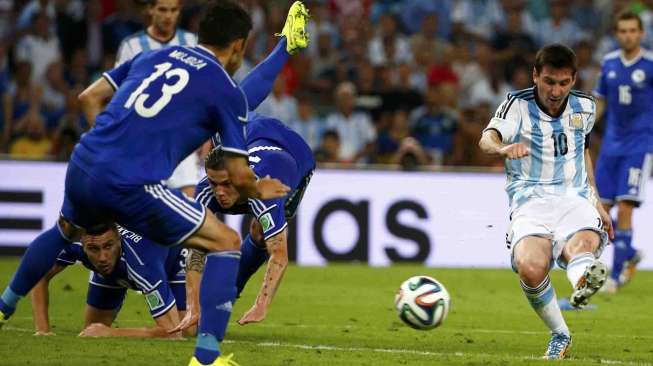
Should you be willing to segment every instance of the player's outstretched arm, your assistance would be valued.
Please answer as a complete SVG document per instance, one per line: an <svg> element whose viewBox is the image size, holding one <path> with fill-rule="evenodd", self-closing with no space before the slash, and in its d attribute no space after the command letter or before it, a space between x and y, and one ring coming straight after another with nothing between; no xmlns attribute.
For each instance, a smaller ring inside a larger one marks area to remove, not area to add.
<svg viewBox="0 0 653 366"><path fill-rule="evenodd" d="M479 146L483 152L489 155L510 159L518 159L529 155L529 151L527 147L524 143L503 144L499 135L494 129L488 129L483 134L479 142Z"/></svg>
<svg viewBox="0 0 653 366"><path fill-rule="evenodd" d="M186 301L187 309L185 315L177 325L168 332L170 333L184 331L198 324L200 314L199 293L200 283L205 261L205 254L202 252L196 249L189 248L189 252L186 258Z"/></svg>
<svg viewBox="0 0 653 366"><path fill-rule="evenodd" d="M266 240L266 246L269 253L270 257L267 263L267 267L263 282L256 299L255 303L237 323L244 325L250 323L259 322L264 320L266 316L268 308L280 284L288 264L287 235L287 229L285 229L278 234Z"/></svg>
<svg viewBox="0 0 653 366"><path fill-rule="evenodd" d="M82 110L87 121L92 126L94 125L96 116L101 112L107 99L113 95L114 89L112 85L108 82L106 78L101 77L83 91L78 97Z"/></svg>
<svg viewBox="0 0 653 366"><path fill-rule="evenodd" d="M49 311L49 283L52 278L65 269L65 266L55 265L34 287L31 292L33 319L35 330L35 335L39 336L46 335L54 335L50 327L48 309Z"/></svg>
<svg viewBox="0 0 653 366"><path fill-rule="evenodd" d="M155 318L156 326L152 327L132 328L116 328L106 324L106 319L102 314L102 310L87 307L87 327L78 335L81 337L119 337L142 338L182 338L181 331L171 332L179 323L179 315L177 310L174 306L164 314ZM94 317L93 313L97 314Z"/></svg>

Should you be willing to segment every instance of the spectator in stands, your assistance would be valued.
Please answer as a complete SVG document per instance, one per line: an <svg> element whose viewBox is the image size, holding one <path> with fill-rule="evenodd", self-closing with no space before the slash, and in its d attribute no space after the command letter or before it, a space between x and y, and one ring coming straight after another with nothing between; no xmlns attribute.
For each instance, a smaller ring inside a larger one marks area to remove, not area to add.
<svg viewBox="0 0 653 366"><path fill-rule="evenodd" d="M420 28L420 32L413 34L410 38L411 53L417 58L418 52L423 52L428 51L433 59L432 61L437 63L441 62L440 58L451 46L448 41L438 36L438 19L436 14L428 14L422 17L422 23Z"/></svg>
<svg viewBox="0 0 653 366"><path fill-rule="evenodd" d="M456 111L448 107L444 104L443 91L446 84L440 84L429 87L425 96L424 104L411 112L410 117L410 124L412 128L412 136L414 136L428 154L430 162L436 165L443 165L446 157L453 151L453 140L458 124L458 117Z"/></svg>
<svg viewBox="0 0 653 366"><path fill-rule="evenodd" d="M522 20L522 12L520 8L511 8L506 14L506 27L496 33L491 42L491 46L494 51L494 60L504 65L502 72L507 77L514 68L520 65L529 65L533 64L532 59L537 49L535 42L531 36L525 30Z"/></svg>
<svg viewBox="0 0 653 366"><path fill-rule="evenodd" d="M410 45L404 36L399 33L396 20L394 16L390 14L385 14L381 16L377 33L368 44L368 57L373 66L389 66L413 61Z"/></svg>
<svg viewBox="0 0 653 366"><path fill-rule="evenodd" d="M324 129L324 121L314 114L313 107L309 99L306 95L302 95L297 98L297 108L298 112L296 120L289 120L288 126L295 131L300 134L310 147L311 149L315 150L319 147L321 135Z"/></svg>
<svg viewBox="0 0 653 366"><path fill-rule="evenodd" d="M409 124L408 115L405 110L399 109L391 114L391 123L389 128L379 133L376 145L376 149L375 162L385 164L400 164L404 161L410 164L423 165L429 163L429 158L417 140L411 136L411 132ZM411 154L412 158L404 160L405 156Z"/></svg>
<svg viewBox="0 0 653 366"><path fill-rule="evenodd" d="M451 14L451 18L456 32L467 37L472 39L487 40L493 35L496 28L504 19L503 10L499 0L456 0Z"/></svg>
<svg viewBox="0 0 653 366"><path fill-rule="evenodd" d="M476 58L483 72L482 77L475 82L470 91L469 99L466 106L475 108L482 104L487 103L493 111L505 98L511 88L505 80L504 72L499 65L494 59L493 51L487 43L483 42L477 42L476 53Z"/></svg>
<svg viewBox="0 0 653 366"><path fill-rule="evenodd" d="M309 44L309 49L315 50L315 56L310 64L309 83L309 87L316 92L321 93L333 90L336 65L338 61L338 56L332 44L332 36L325 32L317 34L316 43Z"/></svg>
<svg viewBox="0 0 653 366"><path fill-rule="evenodd" d="M596 84L600 72L600 68L597 63L594 62L592 53L593 49L591 43L588 41L580 41L575 47L574 51L576 52L578 68L577 77L575 88L585 92L591 94Z"/></svg>
<svg viewBox="0 0 653 366"><path fill-rule="evenodd" d="M339 155L341 142L337 130L326 130L322 135L320 145L315 151L314 153L316 161L322 163L335 163L340 162Z"/></svg>
<svg viewBox="0 0 653 366"><path fill-rule="evenodd" d="M16 159L44 159L49 155L51 148L51 142L45 132L45 128L43 120L37 111L32 111L26 115L24 121L23 120L25 133L17 138L11 145L9 151L10 157Z"/></svg>
<svg viewBox="0 0 653 366"><path fill-rule="evenodd" d="M33 32L24 36L18 41L15 51L15 57L17 62L27 62L31 64L31 78L35 81L44 79L47 67L52 63L61 60L60 45L56 35L51 32L50 24L51 20L45 12L39 12L34 15Z"/></svg>
<svg viewBox="0 0 653 366"><path fill-rule="evenodd" d="M402 0L402 9L400 13L400 18L402 26L409 34L417 33L420 29L424 21L424 17L435 15L436 19L438 37L442 39L449 39L451 32L451 16L450 16L454 1L450 0Z"/></svg>
<svg viewBox="0 0 653 366"><path fill-rule="evenodd" d="M45 119L45 123L46 131L51 131L56 129L59 120L64 113L67 95L70 89L64 78L63 64L60 60L49 65L46 71L45 79L42 85L43 92L41 102L41 112Z"/></svg>
<svg viewBox="0 0 653 366"><path fill-rule="evenodd" d="M339 159L346 162L363 162L367 161L374 148L374 143L376 139L376 131L374 126L368 113L354 110L354 105L356 98L356 89L353 83L349 82L343 82L337 86L334 95L334 100L337 110L328 115L326 122L326 128L336 130L341 140L341 145L339 151Z"/></svg>
<svg viewBox="0 0 653 366"><path fill-rule="evenodd" d="M271 92L268 96L260 105L257 109L258 113L275 118L285 123L296 120L298 118L297 107L297 101L293 96L286 93L286 81L285 76L282 72L276 79Z"/></svg>
<svg viewBox="0 0 653 366"><path fill-rule="evenodd" d="M3 150L5 150L9 143L18 132L17 127L21 118L25 116L30 109L40 110L40 103L42 90L31 83L31 64L27 62L16 62L15 69L14 78L9 84L7 91L3 96L3 110L5 123L2 141Z"/></svg>
<svg viewBox="0 0 653 366"><path fill-rule="evenodd" d="M115 12L106 18L105 19L102 29L103 43L103 48L106 53L116 54L122 40L126 37L138 31L142 28L142 24L136 15L130 11L130 0L115 0Z"/></svg>
<svg viewBox="0 0 653 366"><path fill-rule="evenodd" d="M48 0L31 0L23 7L18 16L15 26L17 31L27 31L33 24L35 17L38 13L45 13L52 22L56 19L56 11L54 1Z"/></svg>
<svg viewBox="0 0 653 366"><path fill-rule="evenodd" d="M574 20L568 17L568 2L560 0L550 0L550 17L539 22L535 28L536 32L533 36L537 41L539 46L552 43L560 43L569 47L573 47L577 42L588 37L586 32L577 25Z"/></svg>

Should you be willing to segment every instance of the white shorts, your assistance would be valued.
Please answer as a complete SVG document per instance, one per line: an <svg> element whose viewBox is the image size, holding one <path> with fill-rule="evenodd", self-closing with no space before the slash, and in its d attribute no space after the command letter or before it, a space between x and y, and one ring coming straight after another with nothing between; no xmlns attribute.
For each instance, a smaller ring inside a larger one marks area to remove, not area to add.
<svg viewBox="0 0 653 366"><path fill-rule="evenodd" d="M511 251L511 261L512 267L516 272L516 267L513 261L515 249L522 239L528 236L537 236L552 240L552 257L551 265L556 262L562 269L566 268L566 263L560 260L561 253L568 240L577 232L585 230L595 231L600 237L600 242L595 254L598 259L607 243L607 234L603 229L603 223L598 212L591 202L581 197L561 197L551 196L551 197L531 199L511 213L511 223L507 235L508 247Z"/></svg>

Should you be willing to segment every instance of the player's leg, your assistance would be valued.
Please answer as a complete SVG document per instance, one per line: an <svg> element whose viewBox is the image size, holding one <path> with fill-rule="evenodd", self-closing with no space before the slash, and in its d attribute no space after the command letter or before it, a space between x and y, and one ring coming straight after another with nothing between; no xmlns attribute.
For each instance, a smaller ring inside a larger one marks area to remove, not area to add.
<svg viewBox="0 0 653 366"><path fill-rule="evenodd" d="M558 359L563 358L571 342L570 332L559 307L554 289L549 277L549 272L551 265L552 244L550 239L536 236L528 236L518 241L513 250L513 265L519 275L522 289L532 308L551 331L552 336L545 354L545 358Z"/></svg>
<svg viewBox="0 0 653 366"><path fill-rule="evenodd" d="M624 272L626 262L635 257L636 251L632 245L632 238L633 234L632 225L632 217L635 206L635 202L622 200L617 202L617 223L615 232L613 266L610 275L611 282L617 284L618 287L622 285L621 277Z"/></svg>
<svg viewBox="0 0 653 366"><path fill-rule="evenodd" d="M64 200L60 218L54 226L42 233L31 243L23 257L19 266L12 279L0 297L0 328L14 311L19 300L26 295L53 266L60 251L68 244L80 236L81 232L80 228L72 224L73 222L79 225L93 225L97 222L101 222L101 218L97 217L96 211L86 209L74 203L84 199L85 193L97 188L81 170L71 163L68 167L66 175Z"/></svg>
<svg viewBox="0 0 653 366"><path fill-rule="evenodd" d="M591 297L603 286L607 279L608 273L607 267L603 262L599 260L596 254L599 249L601 238L597 232L590 230L583 230L574 234L564 246L562 256L566 264L567 277L574 289L569 302L574 306L579 306L586 305Z"/></svg>
<svg viewBox="0 0 653 366"><path fill-rule="evenodd" d="M249 73L242 81L240 85L246 96L250 111L255 110L266 98L271 92L274 82L286 63L290 55L294 54L307 47L309 38L305 28L308 18L308 12L300 1L296 1L290 8L287 19L282 32L280 40L271 53Z"/></svg>
<svg viewBox="0 0 653 366"><path fill-rule="evenodd" d="M252 275L268 260L269 256L264 239L261 224L255 219L253 219L250 225L250 232L241 243L241 253L242 253L238 276L236 284L238 294L239 296L246 284Z"/></svg>

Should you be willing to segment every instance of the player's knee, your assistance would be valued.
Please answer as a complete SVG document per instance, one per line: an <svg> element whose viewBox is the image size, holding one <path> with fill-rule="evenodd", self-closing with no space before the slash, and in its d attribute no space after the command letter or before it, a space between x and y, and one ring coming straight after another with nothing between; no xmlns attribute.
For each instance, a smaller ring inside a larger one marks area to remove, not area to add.
<svg viewBox="0 0 653 366"><path fill-rule="evenodd" d="M598 234L592 233L586 233L579 237L575 240L570 241L567 245L568 246L567 251L571 256L582 253L586 253L588 252L593 253L597 249L598 243Z"/></svg>
<svg viewBox="0 0 653 366"><path fill-rule="evenodd" d="M517 258L515 262L519 274L521 278L527 279L533 282L538 283L545 278L549 270L550 263L548 258L542 258L530 256L529 257Z"/></svg>

